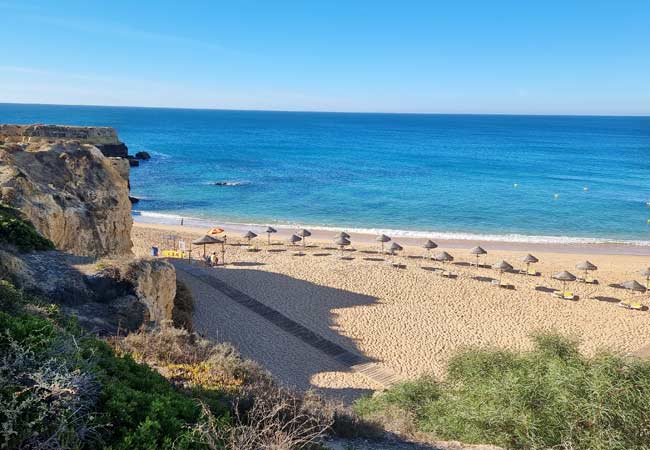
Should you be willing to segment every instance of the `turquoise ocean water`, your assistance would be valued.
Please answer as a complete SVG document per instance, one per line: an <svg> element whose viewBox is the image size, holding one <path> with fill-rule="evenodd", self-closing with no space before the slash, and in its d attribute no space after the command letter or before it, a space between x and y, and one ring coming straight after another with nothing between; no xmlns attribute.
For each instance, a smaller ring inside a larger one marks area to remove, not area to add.
<svg viewBox="0 0 650 450"><path fill-rule="evenodd" d="M132 194L142 198L135 211L142 219L176 222L179 216L204 220L206 225L226 222L261 224L298 225L375 232L382 230L401 235L553 242L636 241L650 245L650 141L650 117L613 117L371 114L269 112L0 104L0 123L44 123L113 126L133 153L147 149L154 158L131 171Z"/></svg>

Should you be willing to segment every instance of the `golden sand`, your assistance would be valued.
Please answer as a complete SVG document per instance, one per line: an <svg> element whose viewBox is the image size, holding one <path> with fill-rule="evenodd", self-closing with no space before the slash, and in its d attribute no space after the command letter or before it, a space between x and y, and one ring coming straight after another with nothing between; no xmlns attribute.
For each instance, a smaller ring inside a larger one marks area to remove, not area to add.
<svg viewBox="0 0 650 450"><path fill-rule="evenodd" d="M503 281L515 289L500 288L490 282L499 272L489 268L476 268L466 264L475 260L466 248L476 243L463 243L464 248L451 248L448 243L436 250L445 250L455 256L454 264L446 266L459 276L455 279L446 279L430 269L441 264L418 258L425 254L424 249L407 245L396 259L376 253L380 246L365 239L353 240L354 251L345 252L346 259L340 259L338 250L329 250L331 242L318 241L322 234L307 242L319 246L305 248L306 256L295 256L292 247L285 245L268 246L265 234L254 241L259 251L250 253L245 246L226 246L226 266L211 270L220 280L266 304L330 340L380 363L404 377L412 377L429 372L443 376L448 359L461 348L471 346L511 349L527 349L531 347L530 334L541 330L554 330L579 337L583 351L591 355L599 349L632 352L650 343L650 312L632 311L617 306L617 301L630 299L650 305L647 296L633 294L609 285L632 279L645 282L637 272L650 264L650 256L607 253L601 248L564 248L562 252L549 252L538 246L534 252L541 262L534 266L542 275L538 277L509 273L503 274ZM188 242L205 231L171 226L135 224L133 231L134 251L141 256L149 255L151 245L163 245L163 235L173 230ZM549 276L564 269L580 276L574 265L586 259L597 265L599 270L592 274L600 284L569 283L568 288L580 298L576 301L563 301L553 297L549 292L562 286ZM310 370L309 381L312 385L331 389L350 389L377 388L372 382L354 374L339 372L326 365L322 371ZM519 261L527 252L522 249L499 250L499 245L481 244L489 252L484 262L490 265L503 258L521 270L525 265ZM210 331L211 317L201 317L202 332ZM231 234L228 243L245 241ZM245 334L248 323L241 323L236 326ZM391 261L406 265L403 269L392 267ZM282 353L291 352L292 348L278 348ZM266 359L274 361L274 354L267 354ZM230 336L236 346L237 335Z"/></svg>

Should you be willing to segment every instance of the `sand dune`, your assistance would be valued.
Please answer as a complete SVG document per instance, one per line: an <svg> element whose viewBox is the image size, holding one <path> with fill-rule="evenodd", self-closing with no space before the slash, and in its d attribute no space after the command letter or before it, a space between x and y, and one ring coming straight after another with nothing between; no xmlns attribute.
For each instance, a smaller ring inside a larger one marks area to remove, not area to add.
<svg viewBox="0 0 650 450"><path fill-rule="evenodd" d="M532 277L516 274L504 274L502 280L514 286L514 290L500 289L489 281L498 276L495 270L465 265L473 259L466 249L442 248L455 255L457 264L448 266L459 275L457 279L445 279L430 269L441 265L418 258L425 251L407 245L396 261L406 265L405 270L391 267L389 257L375 253L378 246L369 242L355 245L356 251L346 252L346 260L339 259L337 250L326 250L330 243L319 242L317 248L307 248L304 256L296 256L285 246L267 246L264 236L257 240L258 252L248 252L245 247L227 246L227 266L213 270L215 276L339 345L379 362L404 377L413 377L429 371L442 376L449 358L462 347L473 346L524 349L531 348L530 333L543 330L554 330L581 337L583 350L590 355L602 348L623 352L632 352L650 343L650 313L646 311L630 311L616 306L618 300L633 298L649 304L644 296L636 296L610 285L634 278L643 282L637 272L650 262L649 256L606 254L601 249L560 252L545 252L539 248L534 251L541 261L536 267L543 276ZM579 301L564 301L553 298L548 292L561 285L550 277L551 273L566 269L578 275L574 265L587 258L599 267L596 277L601 284L595 286L573 282L569 286L579 297ZM308 377L312 385L328 389L374 389L376 385L325 366L322 371L312 368ZM136 253L147 256L151 245L161 245L170 226L136 225L132 234ZM527 253L523 250L494 250L497 246L483 245L488 251L487 264L504 258L518 268L525 267L519 260ZM270 345L261 357L270 363L276 358L271 352L291 353L292 349L279 343L274 351ZM187 241L200 235L200 230L177 229ZM217 327L218 320L203 316L199 327L209 331L212 323ZM250 333L245 322L237 325L242 333ZM237 345L237 331L227 337ZM291 374L282 374L286 381L292 382Z"/></svg>

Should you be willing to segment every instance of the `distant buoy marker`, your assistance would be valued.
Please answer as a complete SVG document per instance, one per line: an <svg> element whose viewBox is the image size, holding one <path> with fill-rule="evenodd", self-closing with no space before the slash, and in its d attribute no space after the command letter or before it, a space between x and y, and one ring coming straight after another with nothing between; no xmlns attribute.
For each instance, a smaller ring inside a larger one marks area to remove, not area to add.
<svg viewBox="0 0 650 450"><path fill-rule="evenodd" d="M650 201L648 201L645 203L646 207L650 207Z"/></svg>
<svg viewBox="0 0 650 450"><path fill-rule="evenodd" d="M513 185L515 189L517 189L519 185L517 184L519 183L514 183L514 185Z"/></svg>
<svg viewBox="0 0 650 450"><path fill-rule="evenodd" d="M587 186L583 187L583 191L585 191L585 192L589 190L589 188L590 187Z"/></svg>
<svg viewBox="0 0 650 450"><path fill-rule="evenodd" d="M554 199L558 200L557 199L559 198L559 194L557 193L554 194Z"/></svg>

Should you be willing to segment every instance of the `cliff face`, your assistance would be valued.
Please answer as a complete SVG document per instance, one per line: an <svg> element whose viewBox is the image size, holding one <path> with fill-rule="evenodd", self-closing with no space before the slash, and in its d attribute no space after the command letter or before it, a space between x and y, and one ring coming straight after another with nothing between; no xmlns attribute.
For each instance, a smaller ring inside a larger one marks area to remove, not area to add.
<svg viewBox="0 0 650 450"><path fill-rule="evenodd" d="M53 241L57 248L77 255L98 257L108 255L129 254L132 246L130 235L132 222L127 179L121 164L105 157L95 145L72 140L44 139L39 138L32 142L27 142L5 134L4 142L0 141L0 201L22 211L34 224L39 232ZM0 134L8 132L6 127L0 127ZM97 140L106 140L107 136L98 136Z"/></svg>

